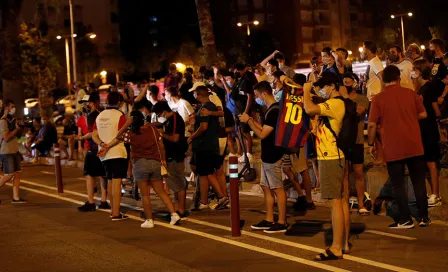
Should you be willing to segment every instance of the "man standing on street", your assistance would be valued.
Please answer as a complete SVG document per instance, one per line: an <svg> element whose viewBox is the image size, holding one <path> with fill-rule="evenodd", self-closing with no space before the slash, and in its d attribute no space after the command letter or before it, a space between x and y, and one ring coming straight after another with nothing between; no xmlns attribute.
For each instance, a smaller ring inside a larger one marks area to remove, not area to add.
<svg viewBox="0 0 448 272"><path fill-rule="evenodd" d="M100 113L98 109L100 100L98 92L93 93L85 96L78 102L85 108L88 113L87 120L87 124L88 134L81 137L75 138L81 143L85 140L87 140L89 144L89 148L86 154L84 164L84 176L86 176L86 184L88 200L83 206L78 207L78 211L83 212L96 211L96 206L94 196L94 190L96 182L96 178L100 177L101 193L101 202L98 208L101 209L111 209L107 201L107 181L103 179L106 176L105 171L100 159L97 155L98 151L98 145L93 141L92 136L93 128L97 117Z"/></svg>
<svg viewBox="0 0 448 272"><path fill-rule="evenodd" d="M413 69L412 62L404 58L403 53L401 47L397 46L392 46L389 50L389 55L388 55L390 62L391 60L391 65L398 67L401 73L400 78L401 78L401 82L400 83L402 87L407 88L414 90L414 85L411 77L411 73Z"/></svg>
<svg viewBox="0 0 448 272"><path fill-rule="evenodd" d="M128 165L126 149L123 142L121 142L110 148L104 157L100 157L105 169L108 182L108 190L110 198L110 203L112 207L112 221L115 221L127 219L128 217L120 213L121 191L121 185L122 179L126 178ZM108 94L107 101L108 107L98 115L95 122L92 136L96 144L100 146L100 150L106 143L110 143L117 135L119 131L126 123L126 117L122 112L118 110L118 106L120 99L120 94L117 92L112 92Z"/></svg>
<svg viewBox="0 0 448 272"><path fill-rule="evenodd" d="M387 163L388 172L395 191L396 200L399 208L400 216L400 220L389 226L389 228L396 229L407 229L415 227L410 213L405 187L405 165L407 166L414 189L419 215L418 222L421 227L428 226L431 222L428 216L428 206L425 183L425 163L423 155L424 153L420 131L419 120L428 117L421 100L416 93L409 89L400 86L400 71L396 66L390 65L384 70L383 79L385 86L384 91L374 97L371 107L368 128L368 132L369 146L373 147L377 131L377 123L380 122L382 133L384 158Z"/></svg>
<svg viewBox="0 0 448 272"><path fill-rule="evenodd" d="M19 192L21 165L21 157L19 153L19 147L17 134L22 130L18 125L16 120L14 117L16 110L14 102L10 100L8 100L3 103L3 113L0 122L0 131L1 135L0 144L0 156L4 171L4 175L0 180L0 188L7 182L11 180L13 181L13 198L11 203L16 204L23 203L27 203L27 201L20 198Z"/></svg>
<svg viewBox="0 0 448 272"><path fill-rule="evenodd" d="M279 116L279 105L274 98L271 86L267 81L259 82L255 87L255 94L257 98L262 100L268 108L265 117L265 121L263 125L254 120L247 114L243 114L239 116L240 121L249 125L252 130L261 140L261 152L262 168L260 184L264 193L266 213L265 219L258 223L251 226L252 229L259 230L264 230L265 233L279 233L286 232L288 227L286 220L286 215L287 197L283 186L282 173L282 160L284 153L284 149L275 145L275 139L278 116ZM275 201L274 196L276 196L279 215L276 223L274 216L274 205Z"/></svg>

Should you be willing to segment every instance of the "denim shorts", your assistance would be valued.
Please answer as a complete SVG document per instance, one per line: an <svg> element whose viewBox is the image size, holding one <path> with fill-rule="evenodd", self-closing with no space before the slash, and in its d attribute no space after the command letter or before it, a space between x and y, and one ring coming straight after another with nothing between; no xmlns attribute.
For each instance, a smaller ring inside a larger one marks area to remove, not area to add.
<svg viewBox="0 0 448 272"><path fill-rule="evenodd" d="M262 165L261 176L260 185L263 186L267 187L272 190L275 189L282 188L283 186L282 169L282 159L272 164L263 162L262 161Z"/></svg>
<svg viewBox="0 0 448 272"><path fill-rule="evenodd" d="M179 162L173 161L171 162L167 162L167 168L169 175L166 179L167 182L170 189L171 189L176 193L187 189L187 183L185 177L185 170L184 172L185 167L184 162Z"/></svg>
<svg viewBox="0 0 448 272"><path fill-rule="evenodd" d="M135 180L140 181L155 181L162 180L161 171L161 162L154 160L148 159L144 159L144 158L136 161L133 165L133 176Z"/></svg>
<svg viewBox="0 0 448 272"><path fill-rule="evenodd" d="M3 167L4 173L8 175L9 174L13 174L17 172L21 172L21 157L19 153L14 153L16 154L4 154L0 155L1 160Z"/></svg>

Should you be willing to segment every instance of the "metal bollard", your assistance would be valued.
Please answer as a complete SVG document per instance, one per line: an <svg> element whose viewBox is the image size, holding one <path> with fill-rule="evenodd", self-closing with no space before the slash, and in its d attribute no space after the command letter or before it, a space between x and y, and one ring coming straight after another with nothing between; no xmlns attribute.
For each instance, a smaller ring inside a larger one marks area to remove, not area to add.
<svg viewBox="0 0 448 272"><path fill-rule="evenodd" d="M58 193L63 193L63 185L62 174L61 161L59 144L57 143L56 142L53 146L54 151L55 169L56 181L57 185L57 189Z"/></svg>
<svg viewBox="0 0 448 272"><path fill-rule="evenodd" d="M229 168L230 186L231 220L231 229L233 237L237 237L241 236L240 223L240 219L239 196L239 190L238 167L238 158L235 156L229 158Z"/></svg>

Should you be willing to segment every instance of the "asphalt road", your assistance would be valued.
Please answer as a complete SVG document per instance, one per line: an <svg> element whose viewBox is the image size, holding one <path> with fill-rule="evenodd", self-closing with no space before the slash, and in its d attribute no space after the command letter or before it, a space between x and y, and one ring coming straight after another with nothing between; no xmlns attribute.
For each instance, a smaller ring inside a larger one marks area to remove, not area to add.
<svg viewBox="0 0 448 272"><path fill-rule="evenodd" d="M391 222L387 217L379 216L360 217L356 213L352 215L353 250L351 255L346 255L343 260L321 263L312 260L315 255L325 249L330 238L330 209L324 206L305 214L289 213L288 221L293 227L285 234L268 235L250 230L250 225L263 219L263 198L240 194L241 218L244 222L242 237L232 237L230 231L230 210L194 212L187 221L182 221L180 226L171 226L160 219L154 229L141 229L139 203L129 198L123 198L124 210L132 219L112 223L107 212L78 213L76 207L85 201L85 186L79 169L63 168L65 194L57 194L53 166L26 166L23 173L22 195L29 200L28 204L10 205L11 186L4 186L0 191L1 234L0 239L0 271L157 271L291 271L295 270L308 271L448 271L448 224L435 223L428 228L419 228L403 231L393 231L386 228ZM153 209L162 215L167 211L154 194Z"/></svg>

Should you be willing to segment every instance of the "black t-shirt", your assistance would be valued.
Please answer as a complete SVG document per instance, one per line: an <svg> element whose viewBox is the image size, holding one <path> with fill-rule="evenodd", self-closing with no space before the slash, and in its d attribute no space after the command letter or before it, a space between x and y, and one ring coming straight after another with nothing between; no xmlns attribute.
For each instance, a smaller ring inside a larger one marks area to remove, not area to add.
<svg viewBox="0 0 448 272"><path fill-rule="evenodd" d="M261 140L261 160L265 163L274 163L278 161L284 156L285 150L281 147L275 146L275 136L277 132L276 130L277 122L279 114L279 104L274 102L268 109L265 116L265 120L264 125L269 126L275 128L266 138Z"/></svg>
<svg viewBox="0 0 448 272"><path fill-rule="evenodd" d="M438 98L443 90L444 85L440 91L440 85L436 83L438 82L432 81L433 82L428 82L421 86L419 90L419 94L422 96L423 100L423 104L427 113L427 118L424 119L432 119L436 117L434 109L432 105L433 103L438 101Z"/></svg>
<svg viewBox="0 0 448 272"><path fill-rule="evenodd" d="M179 90L181 97L182 98L187 101L192 105L194 104L198 104L197 100L194 98L193 93L188 91L193 87L193 83L190 83L186 82L182 84Z"/></svg>
<svg viewBox="0 0 448 272"><path fill-rule="evenodd" d="M185 159L186 155L185 155L188 147L187 143L187 139L185 137L185 124L181 116L176 112L175 112L173 116L167 119L163 127L164 133L169 135L178 134L179 136L179 140L176 144L165 139L163 139L164 147L165 145L166 157L168 162L172 161L181 162Z"/></svg>
<svg viewBox="0 0 448 272"><path fill-rule="evenodd" d="M254 95L253 85L252 81L247 78L248 77L243 76L242 78L238 80L232 90L231 96L234 101L235 101L236 107L236 114L239 114L244 112L248 101L248 95Z"/></svg>
<svg viewBox="0 0 448 272"><path fill-rule="evenodd" d="M439 73L447 68L444 63L443 61L443 57L439 58L434 58L433 60L432 77L433 78L441 79L441 75Z"/></svg>
<svg viewBox="0 0 448 272"><path fill-rule="evenodd" d="M231 111L226 107L223 108L224 114L224 119L225 127L220 127L220 131L219 136L220 138L224 138L227 137L227 133L225 131L226 128L234 127L235 125L235 123L233 115Z"/></svg>
<svg viewBox="0 0 448 272"><path fill-rule="evenodd" d="M96 119L100 112L96 110L88 114L87 119L88 132L90 133L93 132L93 128L96 121ZM89 148L93 151L98 150L98 145L94 142L92 138L88 140L89 144Z"/></svg>
<svg viewBox="0 0 448 272"><path fill-rule="evenodd" d="M225 104L226 98L225 100L226 94L226 90L220 87L215 84L214 84L212 88L212 92L216 93L218 97L221 101L223 104L224 106Z"/></svg>
<svg viewBox="0 0 448 272"><path fill-rule="evenodd" d="M66 136L68 136L72 135L77 134L78 130L76 126L77 125L73 123L75 122L70 121L70 123L66 126L64 126L64 130L63 134Z"/></svg>

